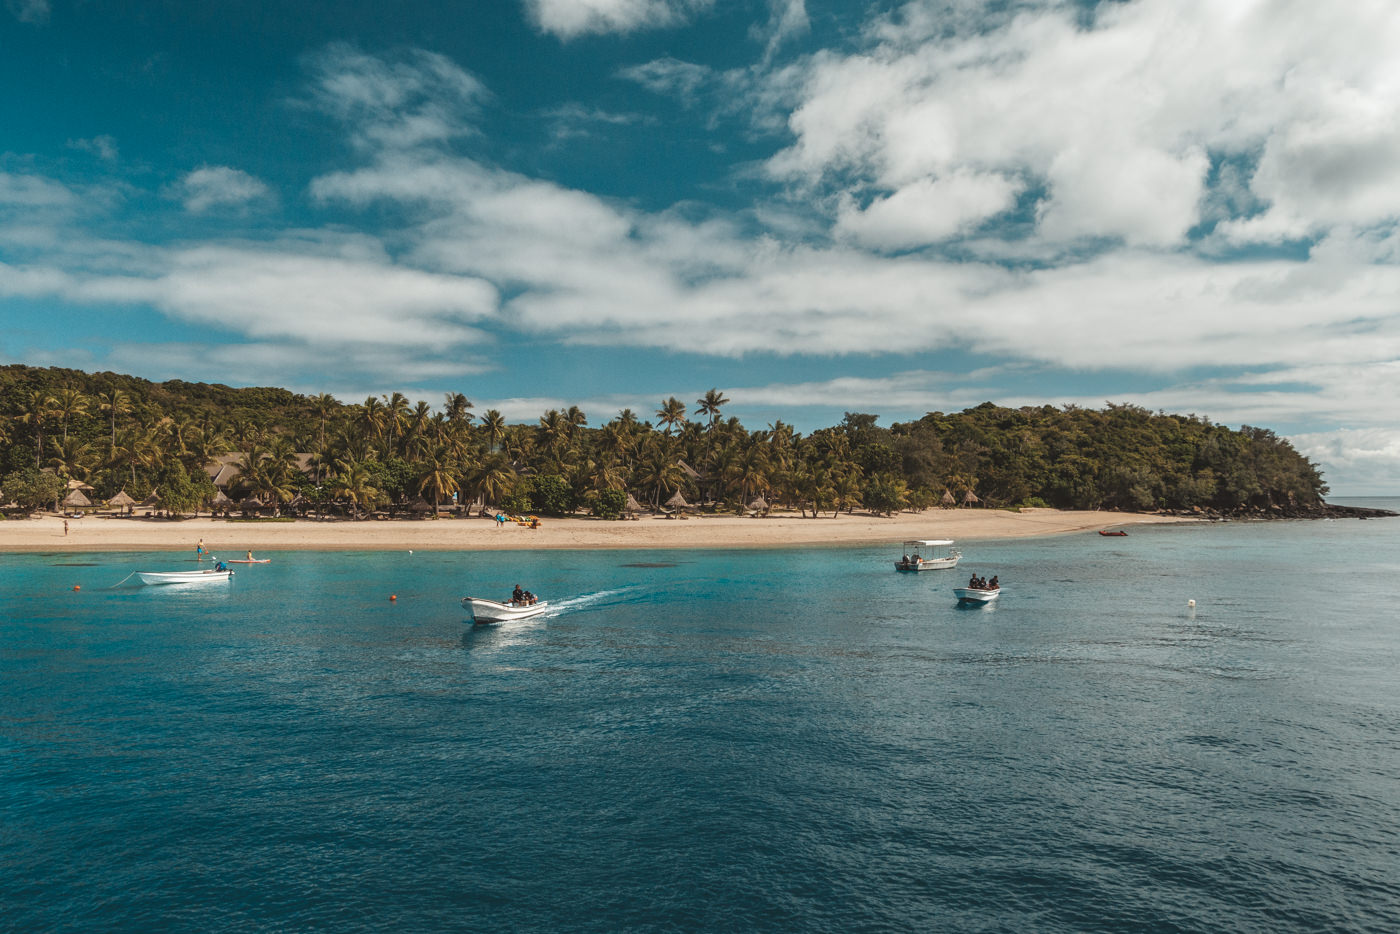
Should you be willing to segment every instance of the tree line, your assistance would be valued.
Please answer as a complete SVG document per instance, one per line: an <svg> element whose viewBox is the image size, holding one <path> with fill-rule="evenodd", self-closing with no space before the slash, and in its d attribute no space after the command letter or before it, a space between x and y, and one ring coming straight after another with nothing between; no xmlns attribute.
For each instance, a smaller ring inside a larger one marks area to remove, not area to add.
<svg viewBox="0 0 1400 934"><path fill-rule="evenodd" d="M103 502L122 490L139 501L156 492L170 512L205 510L216 493L205 468L221 455L236 454L241 493L275 506L293 503L360 516L419 497L437 506L478 501L511 511L558 515L581 510L608 517L621 515L630 497L655 507L677 494L711 508L742 510L759 500L815 517L859 508L881 514L963 501L970 491L985 506L1090 509L1305 513L1320 506L1327 489L1317 468L1272 431L1246 426L1236 431L1194 415L1156 413L1130 405L1005 408L988 403L957 413L931 412L918 420L881 427L875 414L848 413L840 424L803 434L781 420L752 431L723 413L730 400L717 388L688 404L672 395L644 414L626 408L597 426L577 406L548 410L534 423L509 423L497 409L478 412L464 393L447 393L437 405L393 392L348 405L331 396L177 381L154 383L122 374L12 365L0 367L0 501L35 509L58 501L70 480L83 481Z"/></svg>

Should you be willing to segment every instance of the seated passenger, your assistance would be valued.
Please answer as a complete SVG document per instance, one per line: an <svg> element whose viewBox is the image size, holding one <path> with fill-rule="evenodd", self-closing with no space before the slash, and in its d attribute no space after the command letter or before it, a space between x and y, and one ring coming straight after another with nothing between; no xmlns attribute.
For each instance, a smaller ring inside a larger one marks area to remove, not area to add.
<svg viewBox="0 0 1400 934"><path fill-rule="evenodd" d="M525 595L519 584L516 584L510 599L510 602L515 605L519 605L523 603L525 599Z"/></svg>

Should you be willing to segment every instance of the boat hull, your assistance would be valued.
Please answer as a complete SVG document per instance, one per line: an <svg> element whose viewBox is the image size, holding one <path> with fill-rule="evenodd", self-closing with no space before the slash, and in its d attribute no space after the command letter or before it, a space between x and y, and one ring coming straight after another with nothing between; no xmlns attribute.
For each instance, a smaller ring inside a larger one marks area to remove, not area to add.
<svg viewBox="0 0 1400 934"><path fill-rule="evenodd" d="M138 572L138 576L145 585L197 584L206 584L230 581L233 575L233 571L211 571L151 572Z"/></svg>
<svg viewBox="0 0 1400 934"><path fill-rule="evenodd" d="M919 562L905 562L901 560L894 562L895 570L903 572L913 572L933 570L945 570L955 568L960 560L960 555L941 558L931 559L925 559Z"/></svg>
<svg viewBox="0 0 1400 934"><path fill-rule="evenodd" d="M996 600L1000 594L1000 589L962 588L955 588L954 592L960 603L979 604L985 604Z"/></svg>
<svg viewBox="0 0 1400 934"><path fill-rule="evenodd" d="M542 601L529 605L516 605L494 601L482 598L464 597L461 602L464 608L471 614L473 622L483 624L495 623L527 619L542 614L549 609L548 601Z"/></svg>

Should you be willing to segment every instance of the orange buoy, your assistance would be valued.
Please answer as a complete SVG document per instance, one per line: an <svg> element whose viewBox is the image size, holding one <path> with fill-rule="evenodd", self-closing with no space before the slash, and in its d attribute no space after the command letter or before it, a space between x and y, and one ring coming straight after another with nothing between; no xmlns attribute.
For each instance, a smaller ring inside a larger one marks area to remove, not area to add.
<svg viewBox="0 0 1400 934"><path fill-rule="evenodd" d="M396 601L397 597L396 595L391 595L389 599L392 602Z"/></svg>
<svg viewBox="0 0 1400 934"><path fill-rule="evenodd" d="M72 589L76 592L81 590L81 589L80 585L74 585Z"/></svg>

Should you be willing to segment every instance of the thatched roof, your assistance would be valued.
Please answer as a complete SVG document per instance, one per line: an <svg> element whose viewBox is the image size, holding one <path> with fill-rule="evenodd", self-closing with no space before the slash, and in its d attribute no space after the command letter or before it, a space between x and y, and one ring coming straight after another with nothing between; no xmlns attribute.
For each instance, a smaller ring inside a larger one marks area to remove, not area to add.
<svg viewBox="0 0 1400 934"><path fill-rule="evenodd" d="M146 499L139 504L141 507L149 507L156 506L162 501L158 493L152 492Z"/></svg>
<svg viewBox="0 0 1400 934"><path fill-rule="evenodd" d="M89 499L78 489L72 489L62 502L62 505L70 507L88 507L92 505Z"/></svg>
<svg viewBox="0 0 1400 934"><path fill-rule="evenodd" d="M949 490L945 489L944 493L941 498L941 504L944 506L956 506L956 500Z"/></svg>
<svg viewBox="0 0 1400 934"><path fill-rule="evenodd" d="M421 496L415 496L408 504L408 508L414 512L430 512L434 509L433 505Z"/></svg>
<svg viewBox="0 0 1400 934"><path fill-rule="evenodd" d="M223 490L218 490L211 501L213 505L227 505L233 502L231 498L227 496Z"/></svg>
<svg viewBox="0 0 1400 934"><path fill-rule="evenodd" d="M136 501L123 489L108 501L109 506L119 507L136 506Z"/></svg>
<svg viewBox="0 0 1400 934"><path fill-rule="evenodd" d="M631 493L628 493L625 511L630 512L640 512L644 511L644 508Z"/></svg>
<svg viewBox="0 0 1400 934"><path fill-rule="evenodd" d="M67 489L71 491L74 490L79 490L90 491L94 489L92 486L80 480L74 479L67 480Z"/></svg>
<svg viewBox="0 0 1400 934"><path fill-rule="evenodd" d="M969 489L964 495L963 500L963 505L979 504L980 500L973 491Z"/></svg>
<svg viewBox="0 0 1400 934"><path fill-rule="evenodd" d="M679 490L670 498L666 501L665 506L672 509L689 508L689 504L684 498Z"/></svg>
<svg viewBox="0 0 1400 934"><path fill-rule="evenodd" d="M249 495L242 500L239 504L241 508L263 508L265 504L262 499L254 495Z"/></svg>
<svg viewBox="0 0 1400 934"><path fill-rule="evenodd" d="M762 495L757 495L755 499L748 504L747 509L755 511L761 511L769 509L769 505Z"/></svg>

